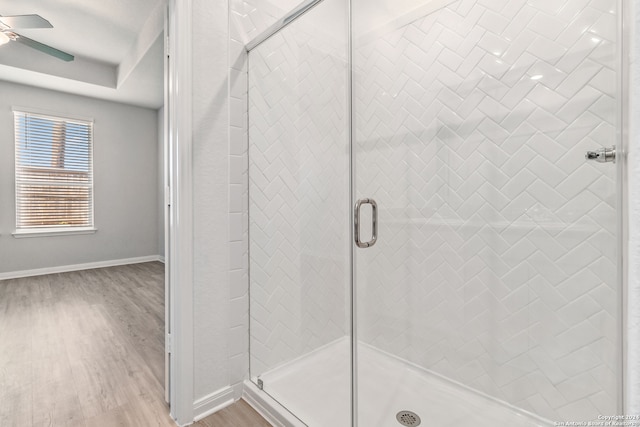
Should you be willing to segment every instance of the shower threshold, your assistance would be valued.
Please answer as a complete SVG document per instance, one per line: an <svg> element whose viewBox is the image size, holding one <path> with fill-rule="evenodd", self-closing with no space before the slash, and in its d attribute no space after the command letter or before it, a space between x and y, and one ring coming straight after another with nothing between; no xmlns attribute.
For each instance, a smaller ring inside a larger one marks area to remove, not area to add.
<svg viewBox="0 0 640 427"><path fill-rule="evenodd" d="M491 427L500 426L523 427L547 427L554 424L532 416L425 371L419 369L366 345L359 345L358 350L358 425L370 427L386 427L401 426L396 417L401 411L412 411L422 419L421 425L445 427ZM260 376L264 386L264 392L310 427L350 427L350 344L348 338L342 338L318 350ZM276 425L297 425L284 422ZM269 399L265 395L259 399Z"/></svg>

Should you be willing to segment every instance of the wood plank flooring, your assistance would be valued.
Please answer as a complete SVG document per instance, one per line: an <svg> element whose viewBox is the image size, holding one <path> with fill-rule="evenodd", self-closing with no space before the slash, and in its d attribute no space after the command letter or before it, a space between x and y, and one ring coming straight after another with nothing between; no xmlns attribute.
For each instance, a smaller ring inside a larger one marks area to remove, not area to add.
<svg viewBox="0 0 640 427"><path fill-rule="evenodd" d="M175 426L164 399L164 266L159 263L139 264L0 281L0 404L0 426L84 426L88 427L117 426ZM199 425L205 427L229 426L234 427L270 426L244 402L240 402L201 421Z"/></svg>
<svg viewBox="0 0 640 427"><path fill-rule="evenodd" d="M197 427L271 427L271 424L265 420L247 403L243 399L234 404L221 410L214 414L194 424Z"/></svg>

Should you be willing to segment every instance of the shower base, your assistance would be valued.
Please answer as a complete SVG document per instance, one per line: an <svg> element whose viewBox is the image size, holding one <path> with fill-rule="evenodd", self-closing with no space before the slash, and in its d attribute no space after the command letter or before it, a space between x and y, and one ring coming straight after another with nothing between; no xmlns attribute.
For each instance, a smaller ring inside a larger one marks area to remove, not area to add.
<svg viewBox="0 0 640 427"><path fill-rule="evenodd" d="M549 426L553 424L538 419L430 373L410 365L368 346L362 345L358 347L358 425L370 427L386 427L401 426L395 416L401 411L412 411L422 419L421 426L458 427L493 427L497 426L526 427ZM260 400L259 394L265 393L294 414L309 427L350 427L350 344L347 338L336 341L322 348L262 375L263 392L253 393ZM276 421L276 425L296 425L297 423Z"/></svg>

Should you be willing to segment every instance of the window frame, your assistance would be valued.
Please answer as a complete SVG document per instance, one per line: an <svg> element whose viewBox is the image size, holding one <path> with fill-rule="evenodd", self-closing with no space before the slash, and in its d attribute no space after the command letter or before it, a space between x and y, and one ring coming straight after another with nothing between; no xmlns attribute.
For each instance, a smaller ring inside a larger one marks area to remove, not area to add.
<svg viewBox="0 0 640 427"><path fill-rule="evenodd" d="M12 234L15 238L57 236L65 235L88 234L92 234L96 232L95 221L95 186L94 163L93 155L95 146L94 131L94 126L95 122L93 118L78 116L63 115L57 112L43 110L26 107L12 106L14 129L14 192L15 214L14 218L15 229ZM16 114L21 114L40 117L47 120L62 122L72 122L84 125L88 125L90 131L89 148L89 160L88 165L90 172L90 180L88 188L90 188L90 213L89 211L90 224L85 226L74 226L70 225L33 227L21 228L18 227L18 199L19 195L17 175L19 165L18 160L18 128L16 125L17 119Z"/></svg>

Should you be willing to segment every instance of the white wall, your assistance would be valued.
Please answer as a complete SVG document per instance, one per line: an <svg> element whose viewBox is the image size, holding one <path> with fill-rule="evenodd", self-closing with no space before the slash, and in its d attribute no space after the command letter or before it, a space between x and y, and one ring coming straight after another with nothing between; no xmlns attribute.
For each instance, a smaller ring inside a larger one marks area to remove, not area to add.
<svg viewBox="0 0 640 427"><path fill-rule="evenodd" d="M155 255L158 247L157 218L157 150L158 144L156 111L152 110L4 82L0 82L0 190L0 273ZM28 107L50 111L54 114L89 117L94 118L94 169L95 225L99 229L95 234L15 239L11 234L15 229L14 146L12 106Z"/></svg>
<svg viewBox="0 0 640 427"><path fill-rule="evenodd" d="M229 360L230 339L233 332L229 327L230 303L228 279L229 252L228 237L228 135L229 131L228 44L228 9L226 0L194 0L192 21L193 53L193 123L193 184L194 220L194 400L198 402L236 382L231 376Z"/></svg>

